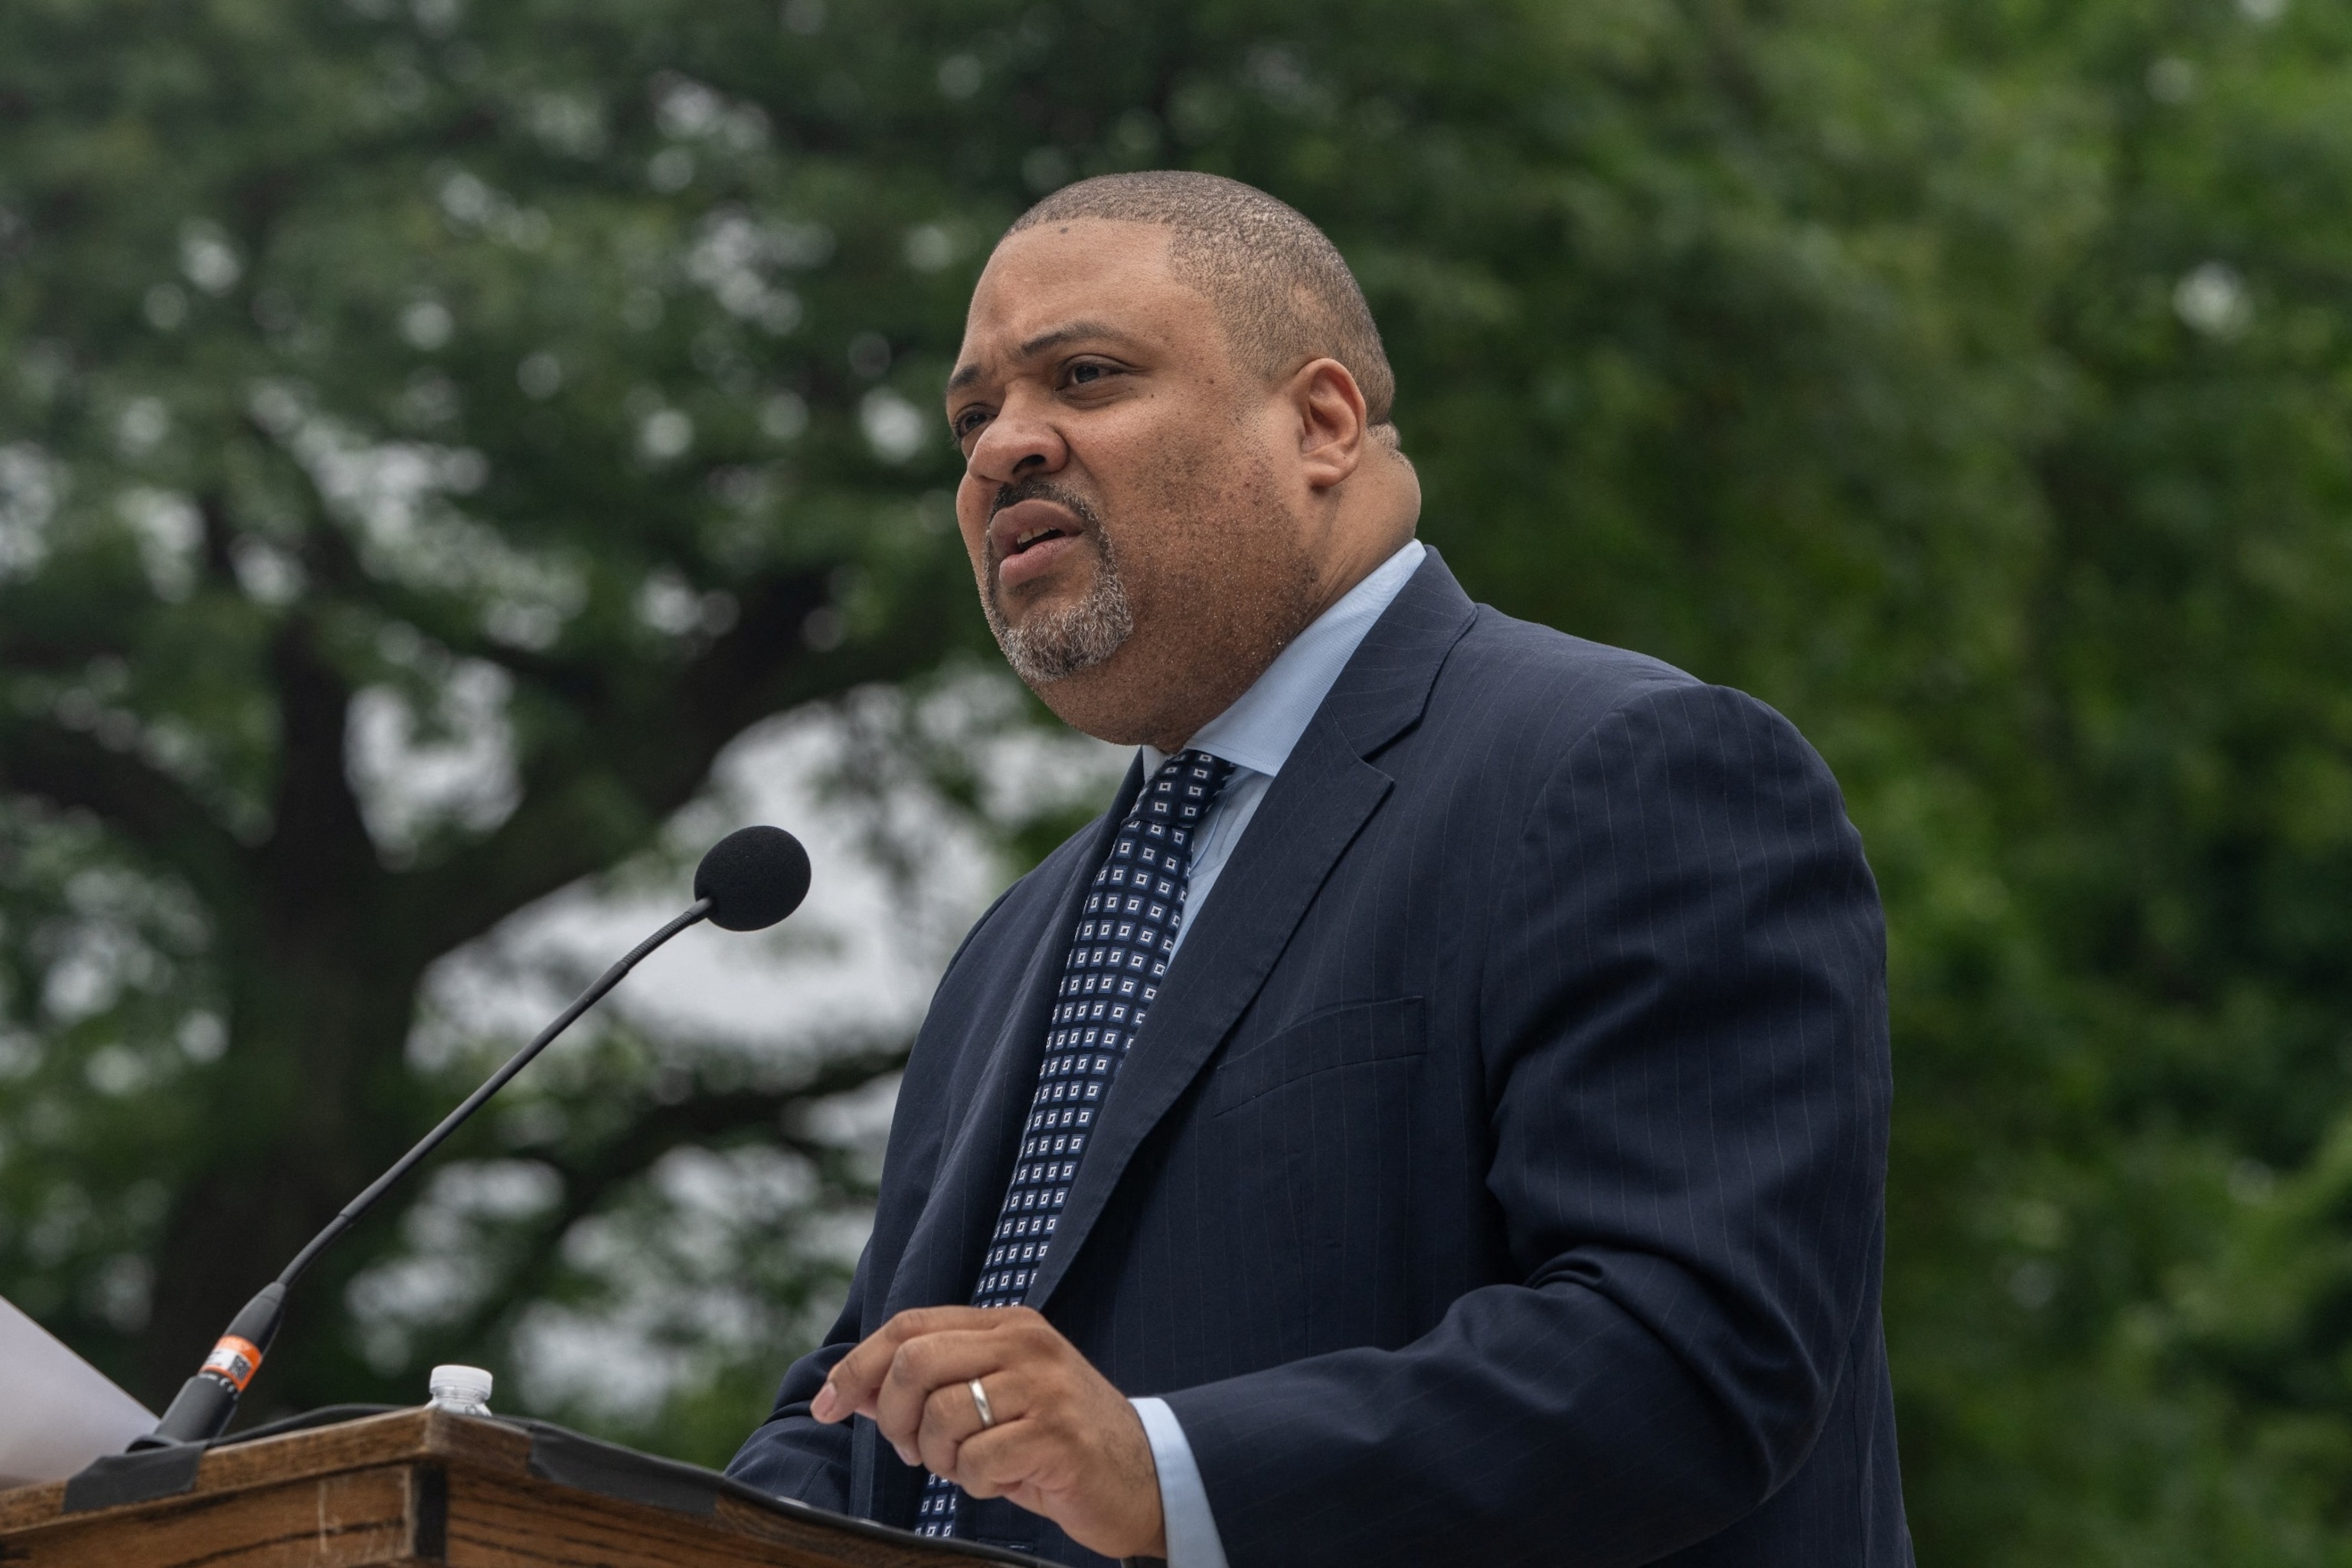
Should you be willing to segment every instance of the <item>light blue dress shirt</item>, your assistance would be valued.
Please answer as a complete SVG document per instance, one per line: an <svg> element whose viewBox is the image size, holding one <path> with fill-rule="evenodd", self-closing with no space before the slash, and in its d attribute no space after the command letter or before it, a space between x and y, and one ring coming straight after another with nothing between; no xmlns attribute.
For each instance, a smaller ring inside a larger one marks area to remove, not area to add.
<svg viewBox="0 0 2352 1568"><path fill-rule="evenodd" d="M1187 742L1234 764L1234 771L1202 827L1190 872L1186 918L1179 923L1175 948L1180 949L1266 792L1350 657L1425 557L1425 547L1416 540L1408 542L1331 606L1289 645L1250 689ZM1157 1397L1130 1400L1142 1421L1154 1458L1161 1496L1170 1568L1227 1568L1227 1560L1192 1451L1172 1408ZM1149 746L1139 748L1147 780L1163 764L1167 755Z"/></svg>

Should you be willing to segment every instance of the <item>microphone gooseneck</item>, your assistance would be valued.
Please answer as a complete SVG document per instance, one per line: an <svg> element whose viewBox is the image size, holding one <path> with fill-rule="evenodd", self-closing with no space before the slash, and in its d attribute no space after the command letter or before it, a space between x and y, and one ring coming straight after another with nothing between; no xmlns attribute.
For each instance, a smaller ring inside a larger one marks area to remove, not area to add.
<svg viewBox="0 0 2352 1568"><path fill-rule="evenodd" d="M348 1203L236 1316L197 1373L184 1384L152 1433L133 1441L132 1450L207 1441L224 1430L281 1326L288 1292L324 1249L364 1215L387 1191L423 1161L586 1011L618 984L639 962L681 931L704 920L734 931L761 929L786 918L804 899L812 875L806 852L792 835L775 827L753 826L730 834L707 852L695 875L696 901L612 965L552 1021L360 1194Z"/></svg>

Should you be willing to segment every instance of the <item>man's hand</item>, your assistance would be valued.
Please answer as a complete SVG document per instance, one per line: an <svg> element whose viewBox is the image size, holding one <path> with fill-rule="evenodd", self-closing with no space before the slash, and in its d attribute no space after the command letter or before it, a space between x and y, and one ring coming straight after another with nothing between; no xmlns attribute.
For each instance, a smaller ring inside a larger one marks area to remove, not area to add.
<svg viewBox="0 0 2352 1568"><path fill-rule="evenodd" d="M946 1307L903 1311L841 1359L811 1405L815 1419L832 1424L859 1413L871 1417L902 1459L954 1482L974 1498L1001 1496L1052 1520L1081 1544L1110 1557L1165 1556L1165 1533L1156 1468L1141 1421L1127 1400L1040 1314L1027 1308L983 1309ZM994 1423L985 1427L969 1384L980 1380Z"/></svg>

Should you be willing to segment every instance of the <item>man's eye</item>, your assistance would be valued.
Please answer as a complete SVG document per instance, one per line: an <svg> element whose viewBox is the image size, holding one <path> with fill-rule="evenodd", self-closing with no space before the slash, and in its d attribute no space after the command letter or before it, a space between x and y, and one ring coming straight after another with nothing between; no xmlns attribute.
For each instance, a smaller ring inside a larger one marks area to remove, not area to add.
<svg viewBox="0 0 2352 1568"><path fill-rule="evenodd" d="M1094 363L1080 363L1072 367L1069 378L1074 384L1086 384L1097 380L1108 373L1108 367Z"/></svg>
<svg viewBox="0 0 2352 1568"><path fill-rule="evenodd" d="M966 437L975 432L985 420L984 411L970 410L958 416L953 423L952 429L959 439Z"/></svg>

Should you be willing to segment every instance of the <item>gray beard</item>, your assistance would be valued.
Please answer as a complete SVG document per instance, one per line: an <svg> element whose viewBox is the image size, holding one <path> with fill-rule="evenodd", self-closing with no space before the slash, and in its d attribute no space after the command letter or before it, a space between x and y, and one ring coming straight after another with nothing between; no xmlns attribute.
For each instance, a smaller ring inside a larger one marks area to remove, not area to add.
<svg viewBox="0 0 2352 1568"><path fill-rule="evenodd" d="M1108 660L1133 633L1135 626L1130 603L1108 538L1097 522L1085 536L1097 553L1096 584L1083 599L1062 608L1034 611L1022 626L1012 626L1002 613L993 569L982 608L996 640L1017 677L1033 689L1054 683Z"/></svg>

